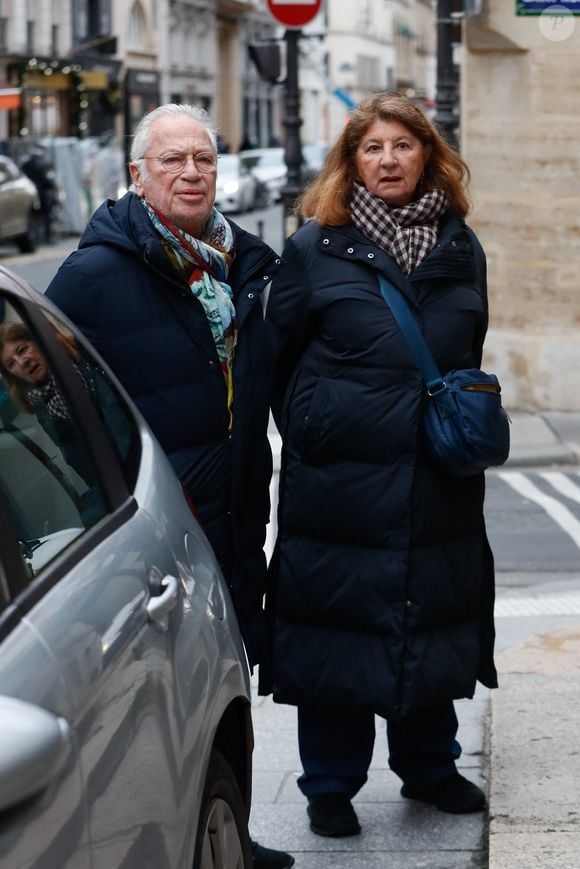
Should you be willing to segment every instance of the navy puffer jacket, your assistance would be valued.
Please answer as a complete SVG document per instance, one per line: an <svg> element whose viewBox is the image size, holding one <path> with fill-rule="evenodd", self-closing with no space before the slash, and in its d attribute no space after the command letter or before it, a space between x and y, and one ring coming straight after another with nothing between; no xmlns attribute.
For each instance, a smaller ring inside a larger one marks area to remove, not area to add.
<svg viewBox="0 0 580 869"><path fill-rule="evenodd" d="M441 370L479 366L487 323L485 256L475 236L463 221L448 213L442 222L437 246L408 278L388 255L351 225L331 228L307 222L286 244L283 268L272 286L267 315L278 351L277 417L283 440L278 535L267 600L272 635L269 663L261 668L260 691L288 704L359 704L384 715L403 713L450 699L473 696L476 680L495 687L493 607L494 593L493 563L483 518L484 476L450 477L435 469L425 457L421 420L426 397L423 381L394 317L380 294L377 273L382 271L406 295Z"/></svg>
<svg viewBox="0 0 580 869"><path fill-rule="evenodd" d="M271 368L263 317L262 295L279 266L279 258L264 242L232 223L236 242L235 258L229 278L234 294L238 333L234 364L234 390L233 431L229 436L225 381L207 319L184 279L174 270L138 197L131 192L117 202L107 201L95 211L80 241L79 249L66 259L47 290L47 296L75 322L114 371L153 430L187 492L232 590L251 660L259 656L266 560L262 550L269 513L268 489L271 472L271 454L267 438Z"/></svg>

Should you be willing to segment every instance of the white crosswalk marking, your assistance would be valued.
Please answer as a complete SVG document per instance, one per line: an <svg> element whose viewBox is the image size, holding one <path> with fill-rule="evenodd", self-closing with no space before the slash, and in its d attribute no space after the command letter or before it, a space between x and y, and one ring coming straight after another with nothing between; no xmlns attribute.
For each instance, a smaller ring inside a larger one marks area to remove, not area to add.
<svg viewBox="0 0 580 869"><path fill-rule="evenodd" d="M580 615L580 594L545 595L534 597L529 596L497 598L495 602L494 612L495 618L504 617L514 617L547 615L562 616L573 616Z"/></svg>
<svg viewBox="0 0 580 869"><path fill-rule="evenodd" d="M580 522L567 507L554 497L546 494L521 472L513 471L500 471L498 475L516 491L524 497L536 503L543 508L550 517L569 535L579 549L580 547Z"/></svg>
<svg viewBox="0 0 580 869"><path fill-rule="evenodd" d="M562 472L541 472L540 476L552 485L554 489L569 499L574 501L580 504L580 487L571 481L572 480Z"/></svg>

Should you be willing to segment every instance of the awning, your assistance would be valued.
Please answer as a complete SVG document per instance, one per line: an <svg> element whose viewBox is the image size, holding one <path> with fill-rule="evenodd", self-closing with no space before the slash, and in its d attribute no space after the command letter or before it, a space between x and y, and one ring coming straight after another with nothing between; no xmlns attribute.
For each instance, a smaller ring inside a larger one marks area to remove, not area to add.
<svg viewBox="0 0 580 869"><path fill-rule="evenodd" d="M71 90L73 86L71 76L62 72L55 72L48 75L42 72L33 71L27 73L26 80L26 89L67 91ZM80 76L87 90L106 90L109 80L109 75L107 71L95 70L84 70L80 72Z"/></svg>
<svg viewBox="0 0 580 869"><path fill-rule="evenodd" d="M83 70L80 74L87 89L92 90L103 90L107 89L109 82L109 75L107 71L93 69L95 70Z"/></svg>
<svg viewBox="0 0 580 869"><path fill-rule="evenodd" d="M21 105L21 88L0 88L0 110L6 110L19 108Z"/></svg>

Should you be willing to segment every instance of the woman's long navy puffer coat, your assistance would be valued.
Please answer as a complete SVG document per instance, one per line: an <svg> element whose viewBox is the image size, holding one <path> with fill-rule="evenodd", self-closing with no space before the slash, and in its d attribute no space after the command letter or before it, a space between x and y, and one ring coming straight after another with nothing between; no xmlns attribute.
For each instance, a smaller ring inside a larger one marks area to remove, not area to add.
<svg viewBox="0 0 580 869"><path fill-rule="evenodd" d="M267 605L272 627L270 664L261 668L260 693L273 693L276 701L293 704L357 704L387 715L473 695L477 679L490 688L498 684L493 661L493 562L483 518L484 476L450 477L429 464L424 450L421 421L425 396L424 383L397 324L380 293L377 274L381 271L406 294L441 370L480 366L487 321L485 258L479 242L463 221L448 213L441 224L438 244L407 279L394 260L351 225L330 228L307 222L286 245L282 269L272 287L267 314L278 349L278 400L275 411L283 439L277 547L272 563Z"/></svg>

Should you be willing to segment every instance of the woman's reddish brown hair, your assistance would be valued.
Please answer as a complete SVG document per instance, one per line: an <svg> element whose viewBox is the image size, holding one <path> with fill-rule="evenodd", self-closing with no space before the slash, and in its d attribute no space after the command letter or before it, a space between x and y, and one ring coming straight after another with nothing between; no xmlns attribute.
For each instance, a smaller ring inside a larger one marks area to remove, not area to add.
<svg viewBox="0 0 580 869"><path fill-rule="evenodd" d="M360 143L370 126L377 120L396 121L402 124L426 146L430 146L431 152L416 190L417 198L434 189L441 189L448 195L451 207L458 216L463 217L469 212L470 202L467 188L470 178L469 169L458 153L450 147L436 127L418 107L408 98L394 92L381 92L365 98L352 110L349 120L340 136L328 153L323 166L315 179L304 192L297 203L297 210L304 218L314 218L318 223L326 225L341 225L350 222L350 205L353 187L356 180L356 153Z"/></svg>

